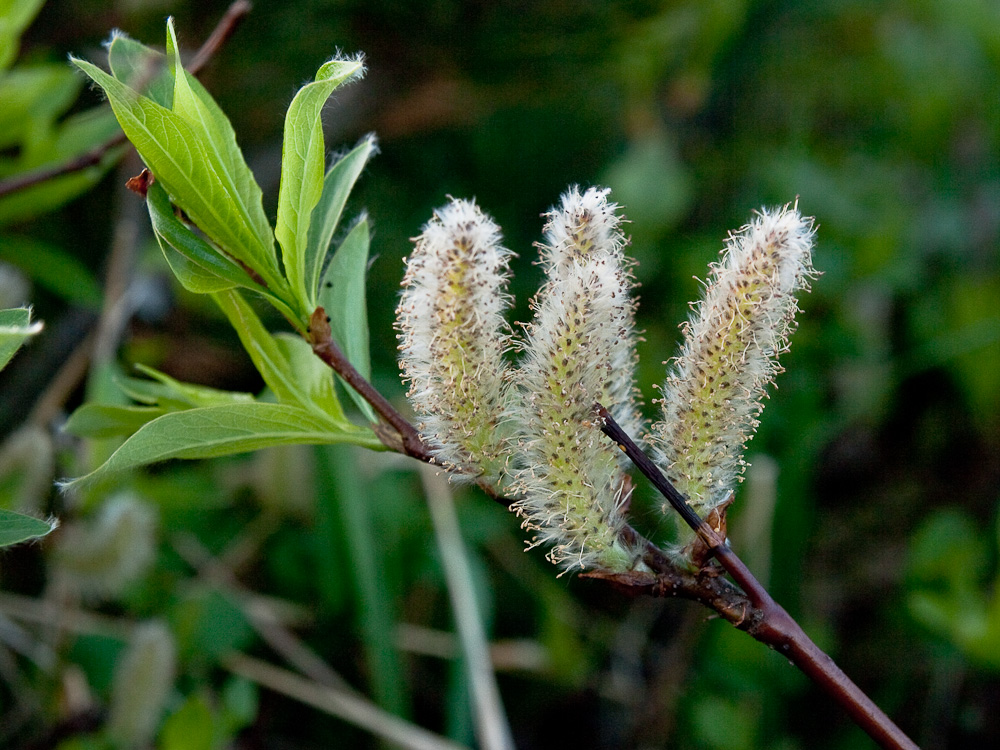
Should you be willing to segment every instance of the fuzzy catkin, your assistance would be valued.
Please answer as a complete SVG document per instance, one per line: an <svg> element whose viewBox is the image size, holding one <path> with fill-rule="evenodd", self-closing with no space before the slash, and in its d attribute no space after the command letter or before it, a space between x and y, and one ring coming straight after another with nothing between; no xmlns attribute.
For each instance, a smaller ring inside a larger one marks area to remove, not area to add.
<svg viewBox="0 0 1000 750"><path fill-rule="evenodd" d="M96 518L89 522L75 522L66 526L54 549L54 568L72 589L88 599L114 598L122 594L126 588L144 575L155 558L156 548L157 514L153 506L129 492L122 492L107 499Z"/></svg>
<svg viewBox="0 0 1000 750"><path fill-rule="evenodd" d="M680 354L676 359L663 387L662 420L653 425L648 440L655 450L660 467L701 517L724 501L741 477L744 468L743 449L757 427L767 387L781 368L776 357L787 349L797 307L796 292L808 288L808 281L814 274L811 260L813 221L802 217L795 206L761 211L750 223L728 238L720 262L711 265L709 282L703 299L694 306L692 318L682 326L684 338Z"/></svg>
<svg viewBox="0 0 1000 750"><path fill-rule="evenodd" d="M521 496L514 507L524 518L524 527L534 532L532 545L550 545L549 559L567 570L594 568L617 571L633 569L637 556L626 536L625 508L628 500L617 450L593 421L593 404L598 401L631 425L637 422L634 397L635 338L633 323L632 279L624 265L617 207L607 201L607 191L589 190L582 195L575 188L564 196L562 206L549 215L545 244L539 247L548 278L534 301L535 319L526 328L525 356L517 375L521 398L511 413L520 437L519 471L512 489Z"/></svg>
<svg viewBox="0 0 1000 750"><path fill-rule="evenodd" d="M115 666L107 728L107 733L113 745L119 748L136 748L148 746L154 737L174 683L176 671L176 646L170 630L160 621L148 621L137 626L128 646Z"/></svg>
<svg viewBox="0 0 1000 750"><path fill-rule="evenodd" d="M397 315L403 376L410 384L408 395L418 417L421 432L432 446L436 460L462 478L498 485L504 481L509 446L504 422L508 389L504 354L510 344L509 328L503 316L511 301L506 291L510 251L502 246L499 227L471 201L455 200L437 212L418 238L408 263Z"/></svg>
<svg viewBox="0 0 1000 750"><path fill-rule="evenodd" d="M619 205L609 200L610 189L592 187L581 193L577 186L571 186L562 197L560 207L549 212L544 230L544 242L538 244L540 260L550 286L558 285L587 261L609 258L619 277L608 304L618 327L618 337L608 343L607 376L603 404L627 433L638 439L643 427L642 419L637 405L639 394L635 384L635 371L638 363L637 346L638 335L634 321L636 304L632 296L636 284L629 271L634 262L623 253L627 242L622 229L623 217L618 214ZM624 466L630 466L623 454L619 454Z"/></svg>

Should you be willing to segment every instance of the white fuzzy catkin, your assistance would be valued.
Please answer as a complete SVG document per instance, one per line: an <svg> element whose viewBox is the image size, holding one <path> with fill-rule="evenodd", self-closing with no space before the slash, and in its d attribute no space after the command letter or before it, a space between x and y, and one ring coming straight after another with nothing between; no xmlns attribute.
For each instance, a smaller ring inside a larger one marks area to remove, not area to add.
<svg viewBox="0 0 1000 750"><path fill-rule="evenodd" d="M549 214L545 244L539 247L548 279L533 302L534 320L526 329L525 357L517 376L521 398L511 413L520 437L520 469L512 489L521 496L515 507L533 534L532 545L550 545L549 559L567 570L595 568L616 571L633 570L637 556L626 536L625 508L628 501L617 449L593 421L593 406L598 400L627 425L638 424L634 399L635 348L633 282L622 256L623 240L615 205L607 201L607 190L590 189L581 195L575 188L564 194L561 207Z"/></svg>
<svg viewBox="0 0 1000 750"><path fill-rule="evenodd" d="M684 342L664 385L662 420L653 425L648 440L657 453L658 464L701 517L724 501L740 479L744 468L743 449L757 427L767 386L781 369L776 358L787 349L797 307L796 292L808 288L808 280L815 275L811 260L813 221L802 217L794 205L772 210L763 210L748 224L727 239L721 261L712 265L704 298L694 306L692 318L682 326Z"/></svg>
<svg viewBox="0 0 1000 750"><path fill-rule="evenodd" d="M455 200L437 212L419 237L409 259L397 315L403 376L411 383L408 395L418 417L420 430L432 447L436 460L461 477L497 485L503 481L509 448L503 422L507 404L507 369L503 357L510 344L509 328L503 316L511 301L506 292L510 251L502 246L499 227L471 201Z"/></svg>

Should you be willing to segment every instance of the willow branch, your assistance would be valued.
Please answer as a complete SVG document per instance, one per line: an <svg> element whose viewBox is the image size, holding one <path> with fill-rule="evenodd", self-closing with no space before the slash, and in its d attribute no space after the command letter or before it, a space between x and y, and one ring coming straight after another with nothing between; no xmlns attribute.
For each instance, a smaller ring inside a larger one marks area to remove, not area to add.
<svg viewBox="0 0 1000 750"><path fill-rule="evenodd" d="M782 654L839 703L863 730L882 747L891 750L919 750L918 746L903 733L892 721L806 634L798 624L769 594L730 547L723 536L704 521L690 508L685 499L615 421L603 406L596 404L595 409L603 432L614 440L639 469L667 499L703 542L711 553L745 592L748 607L736 626Z"/></svg>
<svg viewBox="0 0 1000 750"><path fill-rule="evenodd" d="M375 431L378 437L389 448L430 464L434 463L432 452L416 428L403 417L382 394L377 391L354 367L333 340L328 317L323 307L317 307L311 318L309 332L311 345L315 354L332 369L371 406L376 413L396 434L387 433L384 429Z"/></svg>
<svg viewBox="0 0 1000 750"><path fill-rule="evenodd" d="M125 133L119 132L91 150L72 159L57 165L44 167L4 180L0 182L0 198L55 178L81 171L99 165L111 150L127 143ZM198 50L186 68L193 75L197 75L230 37L251 9L252 5L248 0L236 0L229 7L212 32Z"/></svg>

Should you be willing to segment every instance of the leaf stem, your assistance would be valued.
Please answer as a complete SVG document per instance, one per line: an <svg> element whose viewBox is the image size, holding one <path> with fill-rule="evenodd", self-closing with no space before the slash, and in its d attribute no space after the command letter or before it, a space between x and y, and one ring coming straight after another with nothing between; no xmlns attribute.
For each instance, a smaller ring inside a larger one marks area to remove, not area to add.
<svg viewBox="0 0 1000 750"><path fill-rule="evenodd" d="M613 419L603 406L596 404L595 409L602 431L612 439L665 497L707 546L722 566L743 589L749 606L735 625L783 655L839 703L847 712L855 723L882 747L891 750L919 750L918 746L903 733L892 721L806 634L794 619L770 596L720 534L694 512L685 499Z"/></svg>

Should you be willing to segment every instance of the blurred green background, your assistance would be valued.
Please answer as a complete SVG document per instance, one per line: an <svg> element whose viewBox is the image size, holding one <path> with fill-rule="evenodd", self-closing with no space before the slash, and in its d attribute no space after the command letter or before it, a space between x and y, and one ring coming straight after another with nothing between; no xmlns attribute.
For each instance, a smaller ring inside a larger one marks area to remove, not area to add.
<svg viewBox="0 0 1000 750"><path fill-rule="evenodd" d="M348 208L368 210L375 230L368 290L375 385L401 403L392 319L409 240L448 195L474 198L499 221L517 258L513 288L521 321L540 277L532 263L544 213L568 184L608 185L627 214L640 289L641 383L649 413L682 322L726 236L761 206L795 202L818 223L815 282L756 437L730 529L736 549L821 645L926 750L1000 744L1000 610L997 507L1000 500L1000 6L993 0L642 1L420 2L291 0L259 4L200 77L230 117L274 215L283 114L296 89L336 50L365 52L368 78L338 93L327 107L327 143L349 145L374 130L382 146ZM85 391L106 390L106 371L145 362L183 380L254 391L262 385L219 312L179 290L154 245L142 203L121 186L140 166L127 156L62 207L0 202L1 307L30 302L47 328L0 377L0 504L62 517L63 535L0 556L0 746L86 748L110 741L99 732L132 622L165 621L176 645L176 675L158 717L156 747L310 748L377 745L365 732L230 675L217 660L230 647L278 661L247 623L240 596L268 596L299 635L361 692L430 729L471 744L473 729L441 571L419 476L412 463L386 454L282 448L232 460L160 466L84 503L60 496L49 483L107 455L108 445L78 445L51 428L86 397L82 384L53 409L38 406L99 316L102 288L129 291L118 329L100 336ZM626 599L598 583L556 575L537 551L524 554L518 520L476 492L464 490L458 504L498 665L500 686L518 747L823 748L872 746L830 701L783 660L690 602ZM18 65L62 64L68 52L103 62L100 44L115 27L148 44L162 44L165 15L175 15L182 45L196 49L225 10L225 2L50 0L23 38ZM0 121L0 179L19 172L31 133L100 104L95 92L71 87L33 123ZM669 530L641 485L633 522L663 539ZM63 619L29 616L42 601L59 605ZM99 560L101 543L120 557Z"/></svg>

